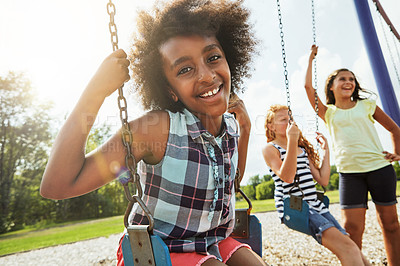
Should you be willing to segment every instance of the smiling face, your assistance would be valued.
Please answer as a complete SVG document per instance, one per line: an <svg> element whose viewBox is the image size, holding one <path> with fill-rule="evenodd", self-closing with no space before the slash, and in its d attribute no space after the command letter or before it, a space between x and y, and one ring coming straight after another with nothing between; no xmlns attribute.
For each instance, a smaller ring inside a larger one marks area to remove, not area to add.
<svg viewBox="0 0 400 266"><path fill-rule="evenodd" d="M341 98L346 99L351 99L351 98L356 87L356 81L354 76L352 72L348 71L342 71L338 73L336 77L333 81L332 87L329 89L333 92L335 99Z"/></svg>
<svg viewBox="0 0 400 266"><path fill-rule="evenodd" d="M228 64L223 51L218 41L215 37L208 37L194 35L190 36L179 36L173 37L166 41L160 48L160 53L163 59L163 70L169 84L172 97L175 101L181 101L185 106L188 109L197 116L206 128L211 132L210 127L215 127L219 129L222 119L222 115L226 112L228 105L229 95L231 87L231 76Z"/></svg>

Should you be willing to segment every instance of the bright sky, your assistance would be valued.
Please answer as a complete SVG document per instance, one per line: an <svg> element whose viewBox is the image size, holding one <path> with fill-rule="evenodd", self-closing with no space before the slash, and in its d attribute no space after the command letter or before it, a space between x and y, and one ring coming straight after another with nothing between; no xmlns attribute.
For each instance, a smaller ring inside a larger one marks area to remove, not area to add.
<svg viewBox="0 0 400 266"><path fill-rule="evenodd" d="M81 93L101 62L112 50L108 25L109 17L106 10L107 0L75 0L63 1L41 0L0 0L1 5L0 14L0 75L4 76L9 71L23 71L30 79L42 98L55 101L55 114L61 119L73 108ZM259 57L255 59L253 77L245 83L248 90L241 96L245 102L253 124L245 180L256 174L265 175L267 171L260 149L266 141L263 126L266 111L270 105L277 103L286 104L277 8L274 0L244 0L252 13L251 18L254 23L257 37L262 40ZM375 83L364 45L358 20L353 1L347 0L320 0L315 2L317 42L320 47L318 57L318 85L320 98L324 99L324 83L327 77L333 70L343 67L353 70L364 88L377 92ZM303 85L306 66L312 41L311 7L310 0L281 0L281 7L291 95L291 104L295 119L309 139L314 138L315 124L313 110L307 100ZM135 15L137 9L150 7L153 1L141 1L133 0L125 1L113 0L117 10L115 19L117 25L120 48L129 50L130 37L135 28ZM99 123L104 121L113 126L118 127L120 123L116 95L111 95L101 110L99 116ZM400 3L396 0L379 0L398 31L400 31ZM393 72L393 62L390 58L379 19L371 0L368 0L389 70ZM138 102L131 94L128 98L129 119L135 118L142 113ZM382 126L376 125L384 148L392 151L391 142ZM386 30L398 70L400 57L394 48L392 36ZM400 99L400 83L392 72L392 81L398 99ZM320 119L320 130L330 139L325 126ZM377 105L382 106L379 97Z"/></svg>

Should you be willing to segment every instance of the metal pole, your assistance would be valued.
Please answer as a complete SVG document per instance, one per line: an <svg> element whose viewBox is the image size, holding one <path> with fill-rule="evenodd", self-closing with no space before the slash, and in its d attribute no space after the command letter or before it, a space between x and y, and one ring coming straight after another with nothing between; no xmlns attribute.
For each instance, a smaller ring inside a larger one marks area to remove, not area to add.
<svg viewBox="0 0 400 266"><path fill-rule="evenodd" d="M383 106L383 110L400 126L400 115L399 106L397 100L390 78L380 45L373 22L368 3L368 0L354 0L355 5L365 44L372 69L380 98Z"/></svg>

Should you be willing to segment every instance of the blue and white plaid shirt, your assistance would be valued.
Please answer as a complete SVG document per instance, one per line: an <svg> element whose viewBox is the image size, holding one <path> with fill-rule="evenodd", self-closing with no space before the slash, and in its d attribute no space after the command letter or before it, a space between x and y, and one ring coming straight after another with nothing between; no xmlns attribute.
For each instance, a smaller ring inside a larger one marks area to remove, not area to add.
<svg viewBox="0 0 400 266"><path fill-rule="evenodd" d="M173 113L169 111L170 125L168 141L164 157L158 164L152 165L141 162L138 167L144 194L142 199L154 217L154 233L160 236L165 242L169 248L170 252L195 252L208 254L219 255L217 242L226 238L230 235L234 227L235 203L234 181L238 160L238 150L237 146L239 131L237 123L232 114L224 114L222 134L216 138L209 133L202 125L199 119L185 108L182 112ZM130 223L135 224L147 224L147 218L136 204L130 216Z"/></svg>

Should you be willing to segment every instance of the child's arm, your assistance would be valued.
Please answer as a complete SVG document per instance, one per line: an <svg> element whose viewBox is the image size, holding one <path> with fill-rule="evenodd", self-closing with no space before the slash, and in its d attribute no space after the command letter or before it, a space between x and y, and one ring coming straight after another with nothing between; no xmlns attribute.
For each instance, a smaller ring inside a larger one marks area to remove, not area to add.
<svg viewBox="0 0 400 266"><path fill-rule="evenodd" d="M74 109L64 124L55 140L41 183L40 194L45 197L55 199L63 199L82 195L102 186L114 179L121 166L125 166L125 151L120 134L116 134L102 146L89 154L85 154L86 141L99 109L105 98L122 85L129 77L128 67L129 63L123 50L117 50L105 59L87 86ZM151 150L148 145L151 141L150 136L146 136L140 127L149 120L148 115L130 123L131 129L137 129L133 135L132 151L137 161L143 158L151 158ZM152 132L162 132L161 128L153 131L150 126L145 129Z"/></svg>
<svg viewBox="0 0 400 266"><path fill-rule="evenodd" d="M272 145L268 144L262 150L263 155L264 159L267 164L276 175L285 182L289 183L293 183L297 168L297 153L299 133L300 132L295 123L288 126L287 134L288 138L287 143L287 150L285 159L282 162L279 151Z"/></svg>
<svg viewBox="0 0 400 266"><path fill-rule="evenodd" d="M317 137L317 141L320 143L323 154L321 154L322 160L321 166L318 170L314 165L314 164L310 162L310 169L314 179L321 185L326 187L329 183L330 175L330 166L329 149L326 138L321 134L317 132L318 136Z"/></svg>
<svg viewBox="0 0 400 266"><path fill-rule="evenodd" d="M311 105L315 112L315 91L312 84L312 64L313 60L317 54L318 50L317 46L313 45L311 48L311 53L310 53L308 65L305 78L305 87L308 98ZM318 95L318 114L321 119L325 121L325 115L327 108L321 101L321 100Z"/></svg>
<svg viewBox="0 0 400 266"><path fill-rule="evenodd" d="M238 167L240 171L240 176L242 180L245 170L247 158L248 146L249 139L251 128L251 122L245 106L243 101L235 95L231 101L228 110L230 113L234 113L237 121L238 121L240 129L240 136L238 142Z"/></svg>
<svg viewBox="0 0 400 266"><path fill-rule="evenodd" d="M390 132L392 140L394 151L394 153L390 153L386 151L382 152L385 154L385 159L389 160L390 162L395 161L400 161L400 129L398 125L380 108L377 105L373 116L375 120L381 124L384 128Z"/></svg>

